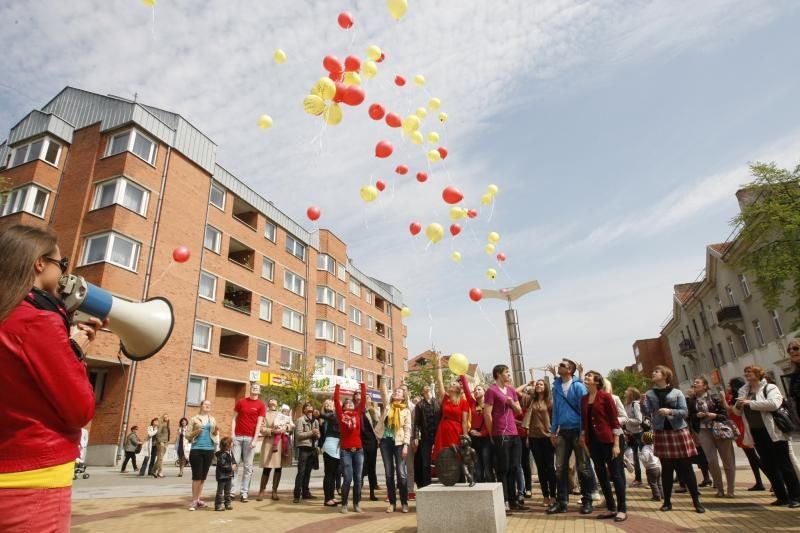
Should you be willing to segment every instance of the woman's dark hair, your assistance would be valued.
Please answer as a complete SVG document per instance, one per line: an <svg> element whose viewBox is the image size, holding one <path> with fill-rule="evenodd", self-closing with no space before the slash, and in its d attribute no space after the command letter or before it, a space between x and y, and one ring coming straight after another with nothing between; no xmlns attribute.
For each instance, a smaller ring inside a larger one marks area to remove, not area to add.
<svg viewBox="0 0 800 533"><path fill-rule="evenodd" d="M701 375L694 377L695 380L699 380L703 382L706 388L710 387L709 386L708 379Z"/></svg>
<svg viewBox="0 0 800 533"><path fill-rule="evenodd" d="M159 419L160 418L153 418L150 423L151 427L153 425L158 425Z"/></svg>
<svg viewBox="0 0 800 533"><path fill-rule="evenodd" d="M548 409L552 406L551 392L550 385L548 380L540 379L534 384L533 391L531 395L531 403L539 402L543 402L547 405ZM543 383L544 389L541 394L536 391L536 384L541 381Z"/></svg>
<svg viewBox="0 0 800 533"><path fill-rule="evenodd" d="M188 419L184 417L182 417L179 422L179 426L181 427L184 425L184 421L188 426Z"/></svg>
<svg viewBox="0 0 800 533"><path fill-rule="evenodd" d="M746 382L742 377L735 377L729 380L729 385L734 399L738 397L738 393L742 386L744 386Z"/></svg>
<svg viewBox="0 0 800 533"><path fill-rule="evenodd" d="M0 263L0 279L3 285L3 289L0 293L0 322L2 322L25 297L33 285L35 277L34 264L39 258L54 253L57 247L57 240L55 234L48 229L18 224L8 227L0 233L0 248L4 257Z"/></svg>

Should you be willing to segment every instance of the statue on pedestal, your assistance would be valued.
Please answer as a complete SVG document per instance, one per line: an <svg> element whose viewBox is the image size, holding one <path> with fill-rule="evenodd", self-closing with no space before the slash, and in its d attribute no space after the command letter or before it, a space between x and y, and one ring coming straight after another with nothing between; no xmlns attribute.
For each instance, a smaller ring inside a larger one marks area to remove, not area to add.
<svg viewBox="0 0 800 533"><path fill-rule="evenodd" d="M463 475L464 480L468 483L470 487L475 486L474 475L474 471L477 458L475 450L471 448L471 440L469 436L465 435L461 435L459 441L459 445L454 444L447 448L441 450L436 459L436 468L439 481L446 486L454 486Z"/></svg>

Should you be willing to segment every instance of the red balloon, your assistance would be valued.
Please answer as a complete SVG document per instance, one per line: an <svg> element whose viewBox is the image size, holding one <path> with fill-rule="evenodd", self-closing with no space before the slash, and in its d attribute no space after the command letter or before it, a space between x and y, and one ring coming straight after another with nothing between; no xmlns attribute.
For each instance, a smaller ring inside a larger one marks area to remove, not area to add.
<svg viewBox="0 0 800 533"><path fill-rule="evenodd" d="M343 29L348 29L352 27L354 23L354 19L351 13L344 11L339 14L338 18L338 22L339 26Z"/></svg>
<svg viewBox="0 0 800 533"><path fill-rule="evenodd" d="M191 253L188 247L184 246L178 246L173 250L172 255L174 261L178 263L183 263L189 260Z"/></svg>
<svg viewBox="0 0 800 533"><path fill-rule="evenodd" d="M402 120L398 114L394 113L388 113L386 116L386 124L393 128L399 128L402 124Z"/></svg>
<svg viewBox="0 0 800 533"><path fill-rule="evenodd" d="M496 257L499 262L504 262L506 259L506 254L503 253L503 252L499 252Z"/></svg>
<svg viewBox="0 0 800 533"><path fill-rule="evenodd" d="M473 209L468 209L467 214L467 215L469 218L473 218L477 217L478 213L477 210Z"/></svg>
<svg viewBox="0 0 800 533"><path fill-rule="evenodd" d="M370 117L374 120L380 120L385 116L385 111L383 107L379 104L375 103L370 105L368 112Z"/></svg>
<svg viewBox="0 0 800 533"><path fill-rule="evenodd" d="M344 74L342 71L333 71L329 73L328 77L332 80L336 82L339 82L343 80Z"/></svg>
<svg viewBox="0 0 800 533"><path fill-rule="evenodd" d="M382 52L378 60L375 61L379 63L382 62L385 60L385 54Z"/></svg>
<svg viewBox="0 0 800 533"><path fill-rule="evenodd" d="M376 157L381 158L386 158L390 156L393 152L393 146L391 142L386 140L382 140L377 143L375 149L375 153Z"/></svg>
<svg viewBox="0 0 800 533"><path fill-rule="evenodd" d="M343 99L344 103L352 106L356 106L361 104L365 98L365 94L363 89L359 86L352 85L347 87L346 86Z"/></svg>
<svg viewBox="0 0 800 533"><path fill-rule="evenodd" d="M419 181L421 183L427 181L428 177L426 173L424 172L418 172L416 176L417 181Z"/></svg>
<svg viewBox="0 0 800 533"><path fill-rule="evenodd" d="M331 73L336 72L343 72L343 67L340 61L337 57L332 55L327 55L323 60L323 66L327 71Z"/></svg>
<svg viewBox="0 0 800 533"><path fill-rule="evenodd" d="M320 218L321 213L320 208L316 206L312 206L307 209L307 216L311 221L315 221Z"/></svg>
<svg viewBox="0 0 800 533"><path fill-rule="evenodd" d="M409 168L405 165L398 165L395 170L397 174L403 175L407 174Z"/></svg>
<svg viewBox="0 0 800 533"><path fill-rule="evenodd" d="M445 147L440 147L436 150L440 153L441 159L446 159L448 153Z"/></svg>
<svg viewBox="0 0 800 533"><path fill-rule="evenodd" d="M345 71L352 72L356 72L360 71L361 65L360 59L356 56L350 55L345 60Z"/></svg>
<svg viewBox="0 0 800 533"><path fill-rule="evenodd" d="M384 191L386 186L385 182L381 181L383 180L378 180L375 185L376 188L380 191Z"/></svg>
<svg viewBox="0 0 800 533"><path fill-rule="evenodd" d="M415 236L420 233L420 232L422 228L421 224L417 222L412 222L409 227L409 230L412 236Z"/></svg>
<svg viewBox="0 0 800 533"><path fill-rule="evenodd" d="M463 200L463 195L457 188L453 186L449 186L443 190L442 195L445 202L449 204L455 204Z"/></svg>
<svg viewBox="0 0 800 533"><path fill-rule="evenodd" d="M399 75L397 75L395 79L395 84L398 86L403 86L407 83L406 82L405 78Z"/></svg>
<svg viewBox="0 0 800 533"><path fill-rule="evenodd" d="M471 300L477 302L481 300L483 296L482 291L478 288L472 288L469 292L469 296Z"/></svg>
<svg viewBox="0 0 800 533"><path fill-rule="evenodd" d="M341 103L344 102L346 93L348 88L342 82L335 82L336 90L335 94L332 100L337 103Z"/></svg>
<svg viewBox="0 0 800 533"><path fill-rule="evenodd" d="M450 227L450 232L452 236L456 236L461 232L462 228L457 224L451 224Z"/></svg>

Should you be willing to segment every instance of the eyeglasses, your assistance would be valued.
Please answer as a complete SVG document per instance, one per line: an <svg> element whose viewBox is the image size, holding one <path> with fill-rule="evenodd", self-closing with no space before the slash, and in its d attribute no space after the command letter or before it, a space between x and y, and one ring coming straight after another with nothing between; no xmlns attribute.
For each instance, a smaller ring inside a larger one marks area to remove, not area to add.
<svg viewBox="0 0 800 533"><path fill-rule="evenodd" d="M559 363L558 367L561 368L569 368L568 364L563 362L561 363Z"/></svg>
<svg viewBox="0 0 800 533"><path fill-rule="evenodd" d="M58 265L63 275L67 271L69 264L69 259L66 257L62 257L61 259L57 259L47 256L43 256L42 259L46 261Z"/></svg>
<svg viewBox="0 0 800 533"><path fill-rule="evenodd" d="M787 353L788 352L800 351L800 346L792 346L787 349Z"/></svg>

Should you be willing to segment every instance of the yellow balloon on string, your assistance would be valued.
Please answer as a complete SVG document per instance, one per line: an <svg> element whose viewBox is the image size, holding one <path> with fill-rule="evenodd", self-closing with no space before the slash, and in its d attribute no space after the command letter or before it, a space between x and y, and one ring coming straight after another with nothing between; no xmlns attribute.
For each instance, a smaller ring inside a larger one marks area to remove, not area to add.
<svg viewBox="0 0 800 533"><path fill-rule="evenodd" d="M459 376L466 374L469 369L469 362L467 358L463 354L457 353L453 353L448 359L448 366L452 373Z"/></svg>
<svg viewBox="0 0 800 533"><path fill-rule="evenodd" d="M438 133L434 132L429 132L427 136L427 137L429 143L434 144L438 143L440 138Z"/></svg>
<svg viewBox="0 0 800 533"><path fill-rule="evenodd" d="M456 221L464 217L464 209L460 207L456 206L452 206L449 211L449 215L450 219Z"/></svg>
<svg viewBox="0 0 800 533"><path fill-rule="evenodd" d="M281 49L277 49L275 52L273 57L275 62L279 64L283 64L286 61L287 57L286 53Z"/></svg>
<svg viewBox="0 0 800 533"><path fill-rule="evenodd" d="M487 193L492 196L496 196L499 191L498 186L494 184L490 184L487 188Z"/></svg>
<svg viewBox="0 0 800 533"><path fill-rule="evenodd" d="M423 119L425 118L427 114L427 110L423 107L418 107L415 113L418 118Z"/></svg>
<svg viewBox="0 0 800 533"><path fill-rule="evenodd" d="M485 252L489 255L490 255L494 254L495 250L495 245L490 243L491 244L487 244L485 248Z"/></svg>
<svg viewBox="0 0 800 533"><path fill-rule="evenodd" d="M344 84L348 86L354 85L355 86L359 86L361 83L360 75L356 72L345 72L343 80Z"/></svg>
<svg viewBox="0 0 800 533"><path fill-rule="evenodd" d="M489 268L486 273L486 275L487 279L492 280L496 279L497 271L493 268Z"/></svg>
<svg viewBox="0 0 800 533"><path fill-rule="evenodd" d="M390 14L394 19L399 21L405 14L408 8L408 0L387 0L387 6Z"/></svg>
<svg viewBox="0 0 800 533"><path fill-rule="evenodd" d="M483 196L482 194L480 201L482 205L488 205L490 204L492 200L492 196L489 194L484 194Z"/></svg>
<svg viewBox="0 0 800 533"><path fill-rule="evenodd" d="M428 159L432 162L436 162L441 161L441 155L439 151L435 149L434 150L430 150L427 154Z"/></svg>
<svg viewBox="0 0 800 533"><path fill-rule="evenodd" d="M461 261L462 257L461 253L457 251L454 251L451 255L452 260L457 263Z"/></svg>
<svg viewBox="0 0 800 533"><path fill-rule="evenodd" d="M444 229L440 224L436 223L431 223L426 229L426 235L430 241L430 242L434 244L441 240L444 234Z"/></svg>
<svg viewBox="0 0 800 533"><path fill-rule="evenodd" d="M324 100L320 97L316 95L309 95L304 98L303 103L303 107L305 112L309 114L317 116L323 113L325 109L325 104Z"/></svg>
<svg viewBox="0 0 800 533"><path fill-rule="evenodd" d="M441 101L439 98L435 97L429 101L428 107L430 111L435 111L439 109L441 105Z"/></svg>
<svg viewBox="0 0 800 533"><path fill-rule="evenodd" d="M493 244L496 244L500 239L500 235L496 232L490 232L488 235L488 241Z"/></svg>
<svg viewBox="0 0 800 533"><path fill-rule="evenodd" d="M324 117L327 124L333 126L338 125L342 121L343 117L343 113L341 108L338 104L334 103L327 108L324 113Z"/></svg>
<svg viewBox="0 0 800 533"><path fill-rule="evenodd" d="M381 58L382 53L381 49L376 45L370 45L367 49L366 53L369 59L373 61L377 61Z"/></svg>
<svg viewBox="0 0 800 533"><path fill-rule="evenodd" d="M321 97L324 101L328 101L332 100L336 92L336 84L328 77L321 77L312 89L311 94Z"/></svg>
<svg viewBox="0 0 800 533"><path fill-rule="evenodd" d="M417 87L421 87L425 85L425 81L426 81L424 76L420 74L416 74L413 79L414 83Z"/></svg>
<svg viewBox="0 0 800 533"><path fill-rule="evenodd" d="M261 115L258 120L258 127L262 129L268 129L272 127L273 123L273 119L268 115Z"/></svg>
<svg viewBox="0 0 800 533"><path fill-rule="evenodd" d="M419 117L415 115L408 115L402 122L402 128L405 133L410 134L414 131L418 130L421 126L421 122Z"/></svg>
<svg viewBox="0 0 800 533"><path fill-rule="evenodd" d="M150 7L155 7L157 0L142 0L142 2L145 6Z"/></svg>
<svg viewBox="0 0 800 533"><path fill-rule="evenodd" d="M448 117L447 113L443 112L442 111L439 115L439 121L443 124L447 122L448 121Z"/></svg>
<svg viewBox="0 0 800 533"><path fill-rule="evenodd" d="M370 79L374 78L378 72L377 64L373 61L367 61L362 64L361 71L365 78Z"/></svg>
<svg viewBox="0 0 800 533"><path fill-rule="evenodd" d="M410 308L406 306L401 309L401 316L402 318L406 318L410 317L412 313Z"/></svg>
<svg viewBox="0 0 800 533"><path fill-rule="evenodd" d="M375 186L371 185L366 185L361 187L360 191L360 195L362 199L366 202L370 202L374 201L377 197L379 192Z"/></svg>
<svg viewBox="0 0 800 533"><path fill-rule="evenodd" d="M424 139L422 134L420 131L416 130L417 131L413 131L410 135L410 139L414 144L419 145L423 143Z"/></svg>

